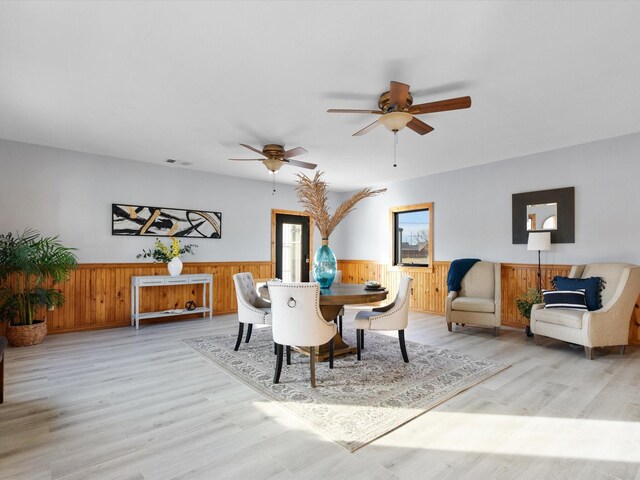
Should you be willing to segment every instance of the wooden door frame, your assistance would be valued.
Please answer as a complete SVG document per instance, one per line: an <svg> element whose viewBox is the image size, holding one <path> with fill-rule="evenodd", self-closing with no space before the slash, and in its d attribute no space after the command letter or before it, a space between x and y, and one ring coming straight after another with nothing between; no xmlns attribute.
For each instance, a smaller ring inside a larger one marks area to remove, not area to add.
<svg viewBox="0 0 640 480"><path fill-rule="evenodd" d="M280 214L298 216L305 216L309 218L309 262L308 266L310 279L312 271L313 234L314 230L313 217L308 212L277 209L272 209L271 220L271 273L272 278L275 277L276 267L276 215Z"/></svg>

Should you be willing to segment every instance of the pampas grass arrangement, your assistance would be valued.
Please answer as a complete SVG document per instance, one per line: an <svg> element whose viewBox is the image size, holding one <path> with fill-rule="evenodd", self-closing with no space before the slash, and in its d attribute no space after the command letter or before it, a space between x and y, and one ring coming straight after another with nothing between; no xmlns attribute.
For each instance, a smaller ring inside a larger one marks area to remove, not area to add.
<svg viewBox="0 0 640 480"><path fill-rule="evenodd" d="M323 172L317 171L312 179L301 173L297 173L298 179L298 184L296 188L297 197L301 204L305 207L305 211L312 216L319 231L324 241L328 239L331 234L339 223L353 210L358 202L366 198L377 195L386 191L386 189L371 190L369 187L355 193L338 207L332 215L329 209L327 197L327 184L322 178Z"/></svg>

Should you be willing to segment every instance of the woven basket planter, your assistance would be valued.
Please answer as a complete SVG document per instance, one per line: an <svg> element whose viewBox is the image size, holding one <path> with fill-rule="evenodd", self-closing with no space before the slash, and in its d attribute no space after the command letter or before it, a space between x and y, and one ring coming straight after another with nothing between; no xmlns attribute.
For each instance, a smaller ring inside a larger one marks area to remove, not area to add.
<svg viewBox="0 0 640 480"><path fill-rule="evenodd" d="M6 334L9 344L16 347L36 345L42 342L47 333L47 327L46 320L41 321L36 321L31 325L24 325L16 326L8 325L6 329Z"/></svg>

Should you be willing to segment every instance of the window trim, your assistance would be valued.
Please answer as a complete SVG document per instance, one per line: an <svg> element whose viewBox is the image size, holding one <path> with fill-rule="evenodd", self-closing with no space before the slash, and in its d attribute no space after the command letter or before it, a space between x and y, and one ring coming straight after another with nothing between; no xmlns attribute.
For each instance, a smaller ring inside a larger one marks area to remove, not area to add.
<svg viewBox="0 0 640 480"><path fill-rule="evenodd" d="M434 205L432 201L425 203L391 207L389 211L390 225L390 257L391 263L390 268L395 270L406 271L417 270L422 272L429 271L433 272L434 254L433 232L434 218ZM429 245L428 266L412 265L401 265L395 264L395 243L396 239L395 230L395 214L419 210L429 210Z"/></svg>

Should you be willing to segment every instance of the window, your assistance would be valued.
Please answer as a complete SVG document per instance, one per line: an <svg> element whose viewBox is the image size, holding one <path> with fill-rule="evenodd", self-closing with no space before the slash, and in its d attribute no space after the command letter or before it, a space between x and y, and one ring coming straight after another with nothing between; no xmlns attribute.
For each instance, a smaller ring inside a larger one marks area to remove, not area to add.
<svg viewBox="0 0 640 480"><path fill-rule="evenodd" d="M423 204L413 205L391 208L392 240L392 253L393 265L412 267L430 267L433 263L433 204L428 202Z"/></svg>

